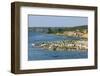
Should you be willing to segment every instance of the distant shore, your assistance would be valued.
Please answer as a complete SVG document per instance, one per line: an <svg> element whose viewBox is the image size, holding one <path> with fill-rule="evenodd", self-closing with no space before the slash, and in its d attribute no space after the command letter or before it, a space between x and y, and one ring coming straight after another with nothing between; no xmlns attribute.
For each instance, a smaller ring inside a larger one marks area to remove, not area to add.
<svg viewBox="0 0 100 76"><path fill-rule="evenodd" d="M65 36L78 37L87 39L88 38L88 34L85 29L83 32L77 31L66 31L62 33L55 33L55 35Z"/></svg>
<svg viewBox="0 0 100 76"><path fill-rule="evenodd" d="M68 27L30 27L29 26L28 31L35 32L37 32L49 34L59 35L68 36L78 37L82 38L86 38L87 40L88 36L88 29L87 25L80 25L82 26Z"/></svg>

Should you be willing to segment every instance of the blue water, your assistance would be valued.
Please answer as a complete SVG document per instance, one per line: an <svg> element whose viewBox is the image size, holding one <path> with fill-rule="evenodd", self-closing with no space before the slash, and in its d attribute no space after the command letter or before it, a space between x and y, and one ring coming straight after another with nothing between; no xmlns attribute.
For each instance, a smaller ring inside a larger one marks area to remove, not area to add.
<svg viewBox="0 0 100 76"><path fill-rule="evenodd" d="M40 48L32 47L32 43L40 42L45 41L52 41L67 40L75 40L79 39L77 40L81 39L77 37L70 37L58 36L49 34L39 33L29 32L28 35L28 60L44 60L59 59L75 59L84 58L88 58L88 51L80 51L82 52L78 51L50 51L46 49Z"/></svg>

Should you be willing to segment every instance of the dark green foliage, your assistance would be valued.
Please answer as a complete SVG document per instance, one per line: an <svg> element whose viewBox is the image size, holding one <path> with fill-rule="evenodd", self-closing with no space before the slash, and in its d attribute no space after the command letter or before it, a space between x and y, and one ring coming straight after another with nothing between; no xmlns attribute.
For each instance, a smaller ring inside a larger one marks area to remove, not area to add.
<svg viewBox="0 0 100 76"><path fill-rule="evenodd" d="M61 33L65 31L77 31L77 30L81 32L85 31L84 30L84 29L88 29L88 26L87 25L83 25L83 26L69 27L30 27L29 26L28 31L35 32L48 33Z"/></svg>
<svg viewBox="0 0 100 76"><path fill-rule="evenodd" d="M48 33L52 33L53 31L52 32L51 28L48 28Z"/></svg>

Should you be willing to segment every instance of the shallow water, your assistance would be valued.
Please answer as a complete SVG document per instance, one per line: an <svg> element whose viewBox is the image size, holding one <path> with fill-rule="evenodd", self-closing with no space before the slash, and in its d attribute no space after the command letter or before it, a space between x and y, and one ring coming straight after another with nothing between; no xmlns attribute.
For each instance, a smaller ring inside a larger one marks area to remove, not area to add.
<svg viewBox="0 0 100 76"><path fill-rule="evenodd" d="M52 41L67 40L78 40L81 38L75 37L70 37L58 36L50 34L39 33L29 32L28 35L28 60L45 60L60 59L75 59L84 58L88 58L88 51L76 51L78 50L74 51L66 51L68 50L64 51L51 51L46 49L40 48L32 47L32 43L40 42L45 41Z"/></svg>

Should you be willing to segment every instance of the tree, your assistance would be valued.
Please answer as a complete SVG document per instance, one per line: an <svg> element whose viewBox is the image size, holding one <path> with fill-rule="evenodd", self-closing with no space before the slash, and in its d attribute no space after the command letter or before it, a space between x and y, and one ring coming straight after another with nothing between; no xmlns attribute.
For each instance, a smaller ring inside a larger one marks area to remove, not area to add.
<svg viewBox="0 0 100 76"><path fill-rule="evenodd" d="M52 33L52 29L50 28L48 28L48 33Z"/></svg>

